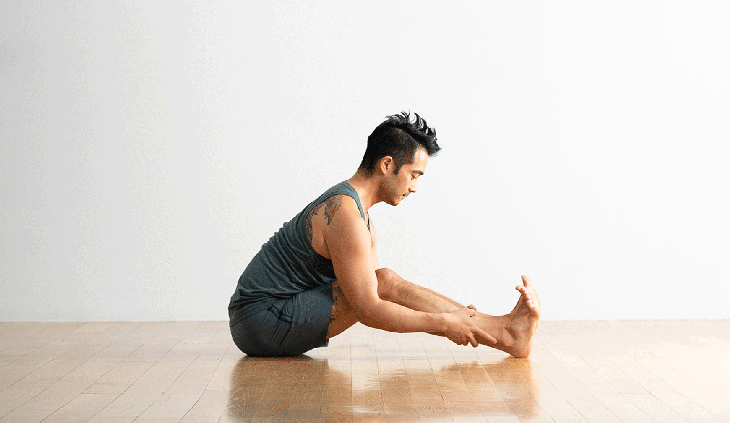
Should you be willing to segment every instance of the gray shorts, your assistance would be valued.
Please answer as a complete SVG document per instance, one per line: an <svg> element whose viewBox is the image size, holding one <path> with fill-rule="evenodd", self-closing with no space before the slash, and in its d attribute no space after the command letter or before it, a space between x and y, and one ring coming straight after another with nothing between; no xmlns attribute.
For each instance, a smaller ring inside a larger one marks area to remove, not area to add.
<svg viewBox="0 0 730 423"><path fill-rule="evenodd" d="M333 301L331 284L326 284L309 291L305 291L290 298L278 301L270 308L254 314L233 325L230 329L235 344L242 352L250 356L293 356L302 354L313 348L328 346L327 334L331 318Z"/></svg>

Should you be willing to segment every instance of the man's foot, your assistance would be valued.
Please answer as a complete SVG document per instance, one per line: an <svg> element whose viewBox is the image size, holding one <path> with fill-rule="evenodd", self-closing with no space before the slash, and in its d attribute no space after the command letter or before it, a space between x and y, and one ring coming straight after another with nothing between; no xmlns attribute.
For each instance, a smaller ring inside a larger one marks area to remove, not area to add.
<svg viewBox="0 0 730 423"><path fill-rule="evenodd" d="M503 317L506 321L504 351L518 358L527 358L531 353L533 337L538 325L540 314L540 300L528 277L522 275L523 285L519 285L515 288L521 293L521 296L511 313Z"/></svg>

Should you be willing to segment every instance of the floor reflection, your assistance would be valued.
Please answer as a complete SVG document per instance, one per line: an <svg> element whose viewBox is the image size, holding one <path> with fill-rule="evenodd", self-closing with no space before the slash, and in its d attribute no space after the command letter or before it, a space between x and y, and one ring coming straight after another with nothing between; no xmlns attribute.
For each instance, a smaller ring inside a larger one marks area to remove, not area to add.
<svg viewBox="0 0 730 423"><path fill-rule="evenodd" d="M231 375L231 390L227 409L220 422L238 422L272 418L283 421L314 421L337 422L354 420L359 421L392 421L465 420L483 420L483 417L512 416L527 419L539 415L538 392L530 361L507 358L484 364L476 361L451 363L437 360L404 360L400 358L338 358L316 359L306 356L290 358L263 358L243 357L235 366Z"/></svg>

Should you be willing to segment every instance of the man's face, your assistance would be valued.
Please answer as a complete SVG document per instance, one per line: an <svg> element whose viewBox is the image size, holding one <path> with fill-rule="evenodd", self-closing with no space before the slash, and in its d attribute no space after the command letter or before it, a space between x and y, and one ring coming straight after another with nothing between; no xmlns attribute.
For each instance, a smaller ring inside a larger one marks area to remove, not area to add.
<svg viewBox="0 0 730 423"><path fill-rule="evenodd" d="M385 179L383 186L384 186L385 202L391 205L397 205L406 197L417 190L418 178L424 174L428 161L428 156L427 151L423 148L418 148L414 155L413 163L403 165L397 174L394 173L394 165Z"/></svg>

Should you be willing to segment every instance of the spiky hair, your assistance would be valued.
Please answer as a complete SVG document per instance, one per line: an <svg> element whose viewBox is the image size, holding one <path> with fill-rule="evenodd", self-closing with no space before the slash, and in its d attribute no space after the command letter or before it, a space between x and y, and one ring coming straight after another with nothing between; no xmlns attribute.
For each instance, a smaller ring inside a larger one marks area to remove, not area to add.
<svg viewBox="0 0 730 423"><path fill-rule="evenodd" d="M435 129L428 126L426 121L414 112L415 119L411 119L410 113L404 111L399 114L387 116L385 121L376 128L368 138L367 147L360 168L368 174L372 174L376 164L382 157L389 156L393 157L395 166L396 175L403 165L412 163L416 150L420 147L424 148L429 156L436 155L441 149L437 143L436 133Z"/></svg>

